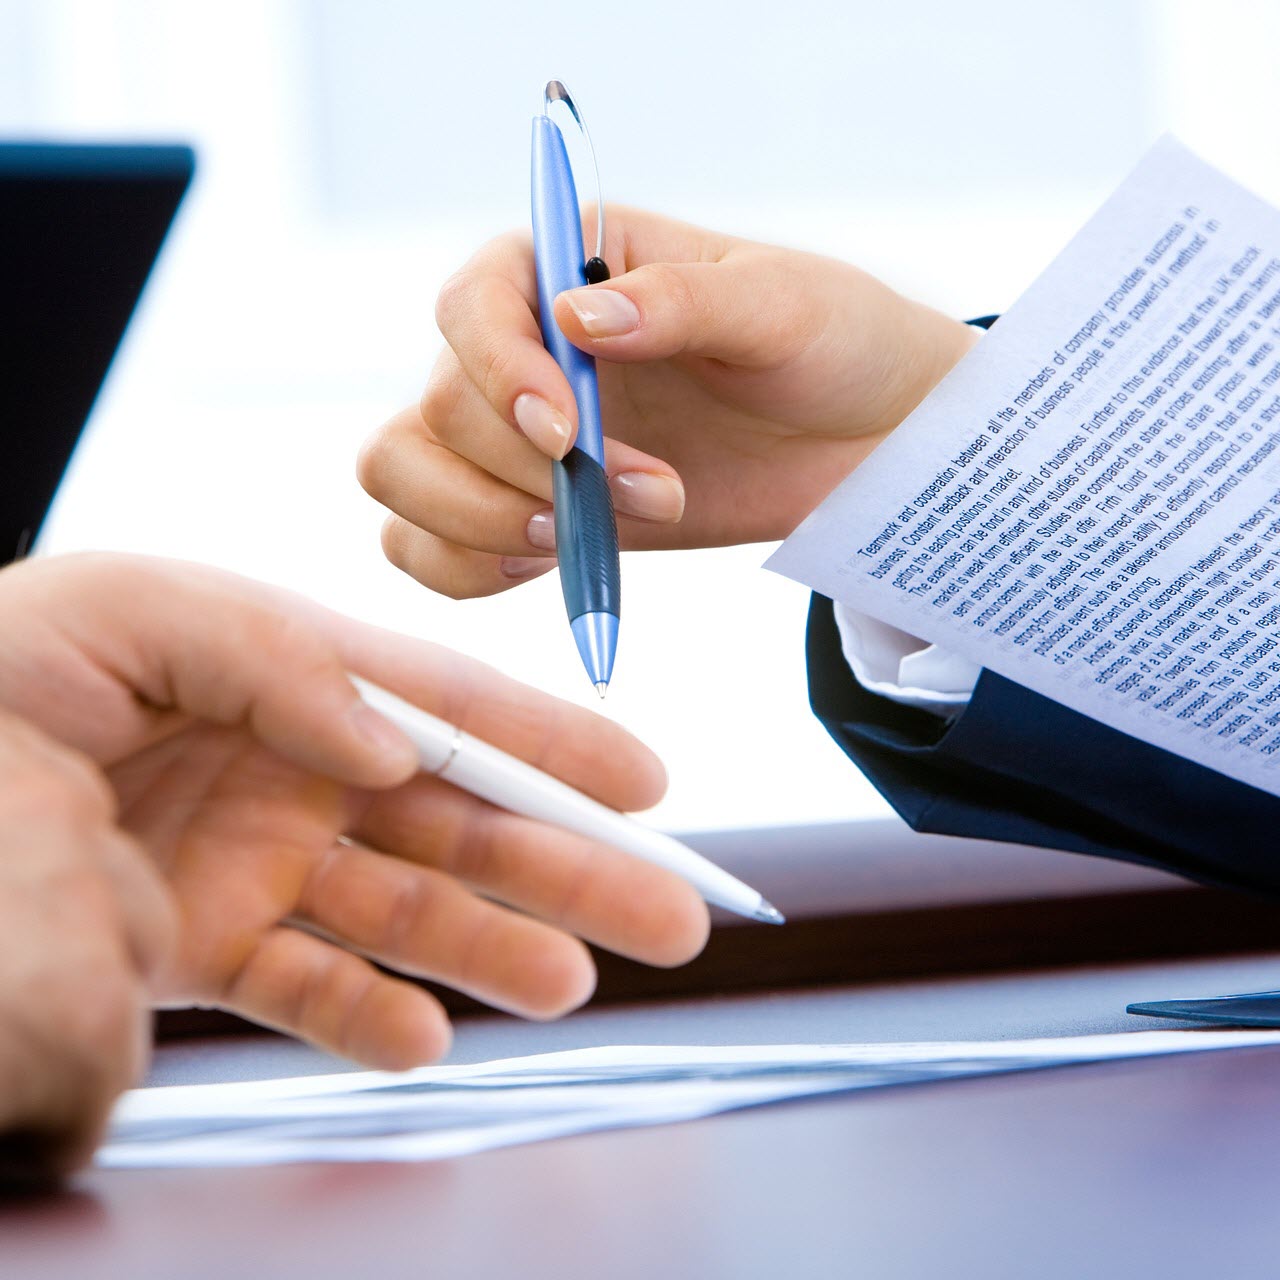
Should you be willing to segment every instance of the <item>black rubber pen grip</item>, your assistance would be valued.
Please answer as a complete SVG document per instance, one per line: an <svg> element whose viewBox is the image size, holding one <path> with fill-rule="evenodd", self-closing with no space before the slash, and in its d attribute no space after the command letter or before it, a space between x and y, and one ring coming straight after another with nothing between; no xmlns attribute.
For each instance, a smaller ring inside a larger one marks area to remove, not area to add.
<svg viewBox="0 0 1280 1280"><path fill-rule="evenodd" d="M553 464L553 496L557 554L566 610L570 621L586 613L603 612L620 617L620 569L616 524L607 477L602 467L584 451L574 446L562 461Z"/></svg>

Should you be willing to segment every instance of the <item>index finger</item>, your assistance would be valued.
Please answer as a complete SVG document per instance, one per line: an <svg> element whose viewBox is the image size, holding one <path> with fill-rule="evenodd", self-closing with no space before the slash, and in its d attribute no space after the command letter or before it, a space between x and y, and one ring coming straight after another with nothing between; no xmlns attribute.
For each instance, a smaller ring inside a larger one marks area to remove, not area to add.
<svg viewBox="0 0 1280 1280"><path fill-rule="evenodd" d="M558 459L568 450L577 430L577 404L567 379L543 344L539 325L535 266L531 236L511 232L483 247L465 266L446 281L436 302L436 322L469 378L500 417L544 452Z"/></svg>
<svg viewBox="0 0 1280 1280"><path fill-rule="evenodd" d="M536 274L532 238L529 233L511 232L486 244L444 285L436 305L437 324L468 376L500 417L552 457L562 457L577 431L577 405L567 380L543 345L539 326ZM612 205L607 208L607 259L615 273L653 262L714 262L725 255L733 238L641 210ZM594 242L598 211L591 205L583 213L584 242ZM550 414L560 418L568 428L562 446ZM433 417L424 397L424 416L429 423Z"/></svg>
<svg viewBox="0 0 1280 1280"><path fill-rule="evenodd" d="M404 637L391 637L375 659L362 644L358 655L353 653L352 669L480 739L523 760L617 810L634 811L653 806L666 790L666 772L658 758L641 742L617 724L596 713L526 686L479 662L448 650L407 641L403 652L393 641L405 641Z"/></svg>
<svg viewBox="0 0 1280 1280"><path fill-rule="evenodd" d="M521 683L482 662L436 644L359 622L285 589L236 576L219 569L202 567L200 573L234 581L240 593L257 597L288 614L308 621L329 637L346 669L374 682L427 711L557 777L615 809L630 812L652 807L666 791L666 771L658 757L634 736L607 718Z"/></svg>

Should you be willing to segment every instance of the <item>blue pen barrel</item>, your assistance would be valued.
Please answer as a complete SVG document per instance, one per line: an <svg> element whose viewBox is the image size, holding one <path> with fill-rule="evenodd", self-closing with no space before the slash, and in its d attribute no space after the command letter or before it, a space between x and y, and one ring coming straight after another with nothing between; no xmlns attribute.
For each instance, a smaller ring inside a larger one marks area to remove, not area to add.
<svg viewBox="0 0 1280 1280"><path fill-rule="evenodd" d="M561 291L585 285L583 236L576 189L561 130L548 116L538 115L533 120L532 165L532 215L540 320L544 344L565 374L577 401L579 424L575 446L561 463L553 463L554 513L560 576L567 611L582 657L594 680L609 681L620 606L620 571L615 517L603 462L603 437L595 362L568 341L554 320L553 300Z"/></svg>
<svg viewBox="0 0 1280 1280"><path fill-rule="evenodd" d="M578 404L579 430L575 446L603 465L603 437L594 360L572 344L555 323L552 303L559 292L585 285L585 257L577 193L561 130L548 116L534 117L531 178L532 216L540 321L544 344L567 377Z"/></svg>

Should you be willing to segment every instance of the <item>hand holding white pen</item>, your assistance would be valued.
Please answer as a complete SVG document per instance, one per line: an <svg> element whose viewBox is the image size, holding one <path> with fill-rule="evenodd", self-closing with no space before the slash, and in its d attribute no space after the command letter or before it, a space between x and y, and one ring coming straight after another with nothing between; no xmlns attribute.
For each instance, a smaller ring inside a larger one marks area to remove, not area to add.
<svg viewBox="0 0 1280 1280"><path fill-rule="evenodd" d="M709 903L749 918L776 924L784 923L784 916L760 894L676 840L606 806L532 766L472 736L366 680L351 677L366 702L402 730L417 747L422 769L495 805L608 844L645 861L666 868L687 881Z"/></svg>
<svg viewBox="0 0 1280 1280"><path fill-rule="evenodd" d="M560 1016L589 999L597 976L587 943L649 965L678 965L694 957L707 939L707 907L681 877L592 839L512 813L419 770L420 747L362 701L345 673L354 669L618 809L655 803L665 786L660 763L636 740L605 718L552 698L439 645L373 628L281 590L200 565L100 554L29 559L0 573L0 706L78 754L72 772L100 816L151 861L177 905L181 936L140 997L170 1006L195 1003L227 1009L371 1066L394 1069L438 1059L449 1046L449 1018L433 994L405 978L425 978L508 1012L541 1019ZM82 928L109 921L115 899L99 895ZM9 779L38 810L50 797L15 775ZM142 905L133 886L119 900L130 922Z"/></svg>

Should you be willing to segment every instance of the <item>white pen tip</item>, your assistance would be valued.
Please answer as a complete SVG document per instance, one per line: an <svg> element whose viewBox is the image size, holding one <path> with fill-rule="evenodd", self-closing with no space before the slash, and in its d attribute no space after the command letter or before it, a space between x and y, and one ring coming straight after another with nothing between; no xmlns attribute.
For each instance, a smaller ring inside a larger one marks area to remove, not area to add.
<svg viewBox="0 0 1280 1280"><path fill-rule="evenodd" d="M753 913L754 918L760 921L777 925L785 924L785 916L774 906L762 898Z"/></svg>
<svg viewBox="0 0 1280 1280"><path fill-rule="evenodd" d="M594 687L601 699L605 698L608 688L608 683L605 681L601 681L596 683Z"/></svg>

